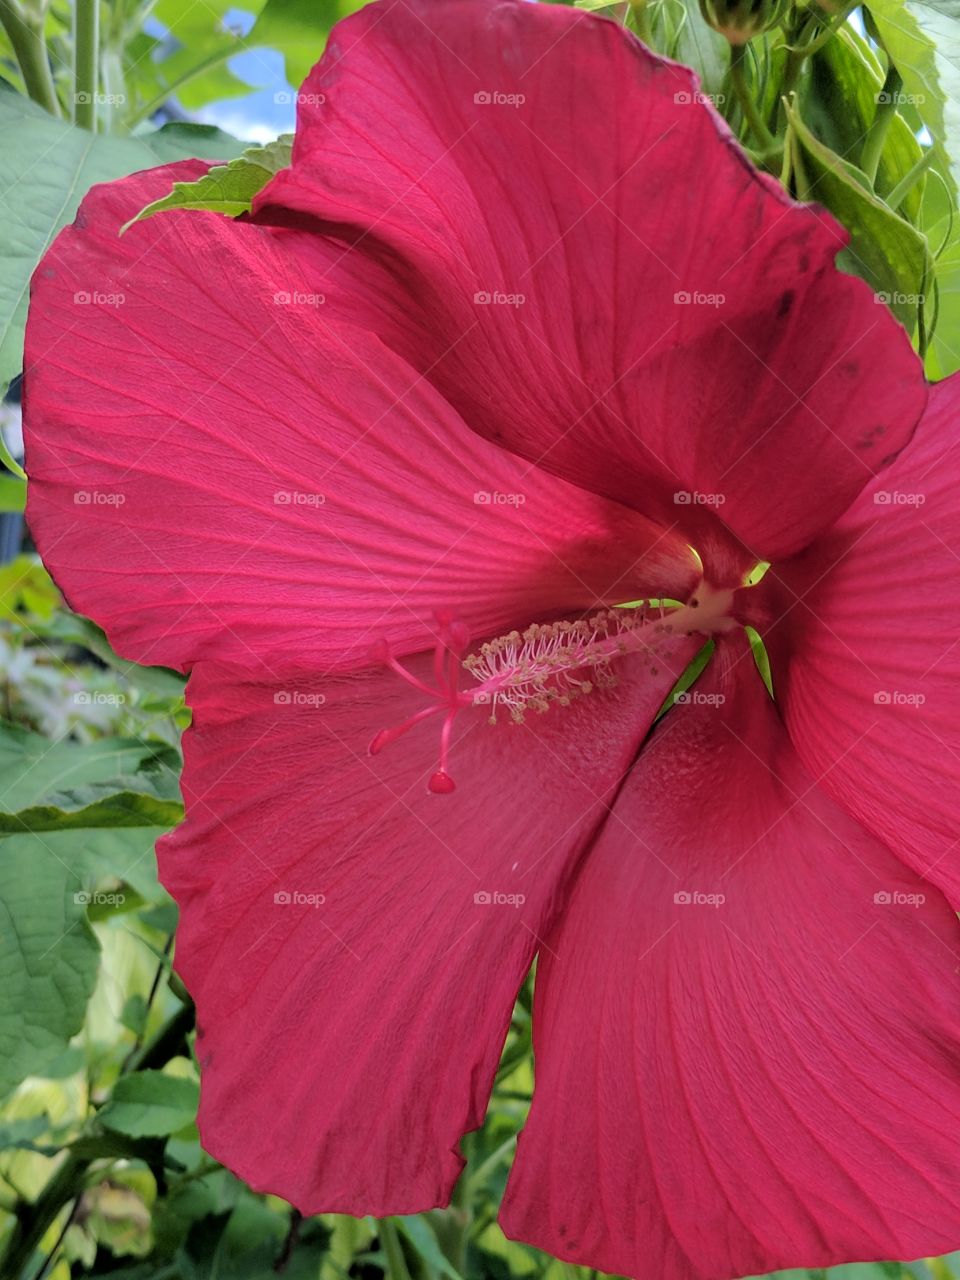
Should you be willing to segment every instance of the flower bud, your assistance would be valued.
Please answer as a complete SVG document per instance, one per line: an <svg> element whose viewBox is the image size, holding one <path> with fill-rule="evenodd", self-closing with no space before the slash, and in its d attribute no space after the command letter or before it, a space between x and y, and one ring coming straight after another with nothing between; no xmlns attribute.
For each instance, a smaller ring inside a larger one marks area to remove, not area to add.
<svg viewBox="0 0 960 1280"><path fill-rule="evenodd" d="M706 23L719 32L733 45L743 45L756 36L778 25L786 12L789 0L699 0L701 12Z"/></svg>

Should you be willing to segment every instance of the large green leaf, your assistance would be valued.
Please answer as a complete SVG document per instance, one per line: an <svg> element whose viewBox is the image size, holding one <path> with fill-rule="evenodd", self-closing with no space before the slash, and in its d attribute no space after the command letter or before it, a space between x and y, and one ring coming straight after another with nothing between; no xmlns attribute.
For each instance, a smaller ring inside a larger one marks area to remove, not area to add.
<svg viewBox="0 0 960 1280"><path fill-rule="evenodd" d="M194 1121L199 1097L198 1085L192 1080L168 1075L158 1071L144 1071L122 1077L117 1081L110 1100L98 1114L98 1119L105 1127L132 1137L165 1136L184 1128Z"/></svg>
<svg viewBox="0 0 960 1280"><path fill-rule="evenodd" d="M130 891L149 902L165 904L168 900L157 879L155 843L170 827L156 826L68 829L0 837L0 860L11 851L44 851L56 859L67 874L67 886L71 896L77 895L77 905L87 909L88 918L99 918L127 905L118 898Z"/></svg>
<svg viewBox="0 0 960 1280"><path fill-rule="evenodd" d="M885 300L910 333L914 330L930 269L930 258L926 240L912 225L894 213L870 191L862 174L818 141L802 122L797 112L791 108L788 114L795 140L798 144L811 196L827 206L850 232L850 244L838 257L839 266L863 278Z"/></svg>
<svg viewBox="0 0 960 1280"><path fill-rule="evenodd" d="M954 193L960 180L960 24L941 9L904 0L870 0L868 8L881 38L903 79L904 89L933 138L938 164L945 176L950 176Z"/></svg>
<svg viewBox="0 0 960 1280"><path fill-rule="evenodd" d="M30 276L57 231L72 219L83 196L93 184L111 180L170 161L195 155L228 160L239 154L243 145L220 131L204 127L171 126L133 137L96 136L67 122L50 117L23 98L0 87L0 188L5 251L0 262L0 387L19 372L22 362L22 341Z"/></svg>

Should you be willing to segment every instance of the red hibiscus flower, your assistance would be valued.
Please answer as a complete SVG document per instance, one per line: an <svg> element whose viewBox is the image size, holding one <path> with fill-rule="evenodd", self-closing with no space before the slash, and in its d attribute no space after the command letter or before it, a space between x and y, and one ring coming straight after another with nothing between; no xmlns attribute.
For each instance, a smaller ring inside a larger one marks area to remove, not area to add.
<svg viewBox="0 0 960 1280"><path fill-rule="evenodd" d="M458 1139L481 1123L514 999L536 953L536 1093L504 1203L504 1229L566 1258L633 1275L713 1277L948 1250L960 1237L955 1134L958 1091L956 777L960 648L955 639L957 465L949 434L957 381L927 391L906 337L866 286L834 268L843 232L751 169L684 69L653 57L614 24L570 11L506 0L383 0L340 25L301 94L293 164L262 192L251 219L180 213L117 229L199 164L154 171L94 190L35 275L25 382L31 529L71 604L100 622L125 657L187 669L194 724L184 740L186 823L160 844L160 874L182 908L177 964L198 1005L204 1144L254 1187L282 1194L305 1212L406 1213L445 1203L461 1167ZM703 677L650 731L665 695L708 636L717 646ZM764 633L773 662L774 701L756 670L743 623ZM743 585L759 561L773 564L757 586Z"/></svg>

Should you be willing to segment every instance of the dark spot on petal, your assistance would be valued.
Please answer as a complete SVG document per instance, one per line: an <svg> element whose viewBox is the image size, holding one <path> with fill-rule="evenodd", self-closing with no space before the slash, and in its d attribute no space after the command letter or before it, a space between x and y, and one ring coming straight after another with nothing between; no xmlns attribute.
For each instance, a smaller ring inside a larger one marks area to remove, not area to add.
<svg viewBox="0 0 960 1280"><path fill-rule="evenodd" d="M43 277L49 279L55 279L57 274L56 269L52 267L44 267L41 273Z"/></svg>
<svg viewBox="0 0 960 1280"><path fill-rule="evenodd" d="M840 369L843 374L850 377L854 377L858 375L860 371L860 365L855 361L848 361L840 365Z"/></svg>
<svg viewBox="0 0 960 1280"><path fill-rule="evenodd" d="M87 222L87 217L85 212L81 209L77 213L74 222L74 227L79 230L85 229Z"/></svg>
<svg viewBox="0 0 960 1280"><path fill-rule="evenodd" d="M808 271L810 266L810 261L809 256L806 252L800 255L799 264L799 270L804 273Z"/></svg>
<svg viewBox="0 0 960 1280"><path fill-rule="evenodd" d="M787 290L782 296L779 302L777 310L777 318L782 319L788 314L792 307L795 300L795 293L791 290Z"/></svg>

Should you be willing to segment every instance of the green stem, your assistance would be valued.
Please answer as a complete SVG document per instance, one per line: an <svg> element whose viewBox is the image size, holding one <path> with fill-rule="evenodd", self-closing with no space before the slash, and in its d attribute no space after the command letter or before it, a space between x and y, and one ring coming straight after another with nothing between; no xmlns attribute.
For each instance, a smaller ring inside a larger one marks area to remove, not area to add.
<svg viewBox="0 0 960 1280"><path fill-rule="evenodd" d="M929 148L904 176L901 180L884 198L889 207L896 211L916 183L932 162L934 155L933 149Z"/></svg>
<svg viewBox="0 0 960 1280"><path fill-rule="evenodd" d="M62 1246L68 1230L76 1217L80 1202L79 1196L73 1201L62 1224L56 1241L37 1271L32 1280L42 1280L49 1270Z"/></svg>
<svg viewBox="0 0 960 1280"><path fill-rule="evenodd" d="M889 129L897 112L897 100L902 84L902 79L895 66L891 62L885 78L882 91L878 96L877 109L866 136L861 154L860 167L873 187L876 180L880 159Z"/></svg>
<svg viewBox="0 0 960 1280"><path fill-rule="evenodd" d="M74 119L76 124L96 132L97 114L99 40L99 0L74 0Z"/></svg>
<svg viewBox="0 0 960 1280"><path fill-rule="evenodd" d="M17 0L0 0L0 22L9 39L18 62L28 96L53 115L59 117L62 113L54 82L41 25L35 25L26 15Z"/></svg>
<svg viewBox="0 0 960 1280"><path fill-rule="evenodd" d="M777 151L777 142L763 121L760 111L752 96L745 72L745 65L747 54L747 45L731 45L730 79L740 107L754 137L764 155Z"/></svg>
<svg viewBox="0 0 960 1280"><path fill-rule="evenodd" d="M780 89L780 100L790 95L797 86L807 56L805 39L807 30L811 25L810 19L802 16L797 26L791 29L788 36L787 47L789 51L783 80Z"/></svg>
<svg viewBox="0 0 960 1280"><path fill-rule="evenodd" d="M157 966L145 1004L143 1022L130 1051L125 1059L121 1068L121 1074L125 1073L142 1050L144 1041L147 1022L159 989L160 983L169 963L169 959L175 935L169 934L160 961Z"/></svg>
<svg viewBox="0 0 960 1280"><path fill-rule="evenodd" d="M819 34L806 45L794 47L787 46L790 53L797 56L800 62L822 49L845 22L853 11L860 4L861 0L848 0L847 4L831 19Z"/></svg>
<svg viewBox="0 0 960 1280"><path fill-rule="evenodd" d="M156 1034L153 1039L133 1056L125 1066L125 1072L156 1069L162 1066L178 1053L186 1037L194 1026L195 1014L192 1004L180 1007Z"/></svg>
<svg viewBox="0 0 960 1280"><path fill-rule="evenodd" d="M788 141L792 148L792 165L795 189L797 199L803 202L809 202L812 198L812 185L807 174L799 140L794 133Z"/></svg>
<svg viewBox="0 0 960 1280"><path fill-rule="evenodd" d="M410 1274L403 1253L396 1227L390 1219L380 1219L378 1227L381 1245L385 1256L386 1266L385 1271L390 1280L411 1280Z"/></svg>

